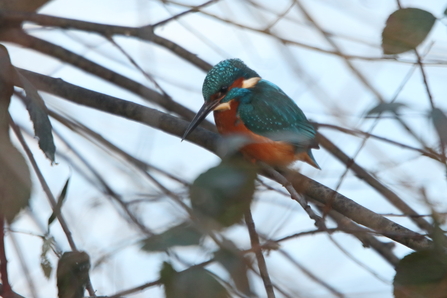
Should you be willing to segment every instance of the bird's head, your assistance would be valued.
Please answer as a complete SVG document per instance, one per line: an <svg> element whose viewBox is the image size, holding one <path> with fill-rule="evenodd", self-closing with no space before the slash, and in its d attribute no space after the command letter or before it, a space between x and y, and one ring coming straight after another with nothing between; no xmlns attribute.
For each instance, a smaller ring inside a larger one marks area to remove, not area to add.
<svg viewBox="0 0 447 298"><path fill-rule="evenodd" d="M211 111L228 110L230 106L229 102L240 94L239 90L254 87L261 78L256 72L245 65L244 62L239 59L226 59L228 60L221 61L210 70L205 78L202 89L202 93L205 101L203 105L186 130L183 136L182 140L186 138L206 117Z"/></svg>

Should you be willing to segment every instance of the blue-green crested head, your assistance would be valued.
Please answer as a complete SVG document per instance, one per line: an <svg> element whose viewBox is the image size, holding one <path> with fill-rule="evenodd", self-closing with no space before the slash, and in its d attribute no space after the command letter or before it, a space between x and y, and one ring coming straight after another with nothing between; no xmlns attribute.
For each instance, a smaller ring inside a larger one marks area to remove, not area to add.
<svg viewBox="0 0 447 298"><path fill-rule="evenodd" d="M222 90L231 86L233 82L242 77L246 79L260 76L253 70L246 66L244 62L239 59L228 59L222 61L217 64L210 70L205 78L202 89L202 93L205 101L209 101L212 95L219 93Z"/></svg>

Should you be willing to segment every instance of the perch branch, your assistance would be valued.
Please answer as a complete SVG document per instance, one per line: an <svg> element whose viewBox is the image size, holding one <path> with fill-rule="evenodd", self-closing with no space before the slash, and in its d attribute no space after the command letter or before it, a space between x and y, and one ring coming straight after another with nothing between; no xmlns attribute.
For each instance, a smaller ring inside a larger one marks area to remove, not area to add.
<svg viewBox="0 0 447 298"><path fill-rule="evenodd" d="M68 100L72 102L145 124L180 138L189 123L183 120L159 111L131 102L89 90L67 83L60 79L56 79L26 71L20 70L37 88ZM426 249L432 245L427 238L367 209L342 195L299 173L288 170L284 176L290 181L297 191L326 205L332 198L332 206L335 210L358 223L372 229L397 242L416 250ZM216 134L205 129L199 127L186 139L216 154L220 137Z"/></svg>

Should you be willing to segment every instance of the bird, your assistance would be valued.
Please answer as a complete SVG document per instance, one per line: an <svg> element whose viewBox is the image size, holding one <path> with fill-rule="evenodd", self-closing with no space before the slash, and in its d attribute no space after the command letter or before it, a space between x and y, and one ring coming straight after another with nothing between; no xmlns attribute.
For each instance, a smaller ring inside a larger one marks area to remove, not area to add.
<svg viewBox="0 0 447 298"><path fill-rule="evenodd" d="M245 142L239 150L249 161L260 162L273 166L287 166L297 160L303 161L320 170L320 168L310 149L320 149L316 137L316 131L303 112L291 98L275 84L260 77L257 72L248 67L242 60L235 58L224 60L215 65L206 75L202 88L204 103L185 131L182 140L183 140L213 111L218 132L224 136L242 136Z"/></svg>

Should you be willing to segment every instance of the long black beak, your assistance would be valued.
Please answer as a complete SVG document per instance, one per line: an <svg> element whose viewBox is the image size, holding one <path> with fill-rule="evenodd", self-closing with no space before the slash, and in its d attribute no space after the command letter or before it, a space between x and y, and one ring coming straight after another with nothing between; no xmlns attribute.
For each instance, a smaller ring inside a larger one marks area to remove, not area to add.
<svg viewBox="0 0 447 298"><path fill-rule="evenodd" d="M220 101L218 100L208 100L210 101L205 101L205 102L199 111L195 116L187 128L182 138L182 142L202 121L203 121L209 113L215 109L220 103Z"/></svg>

